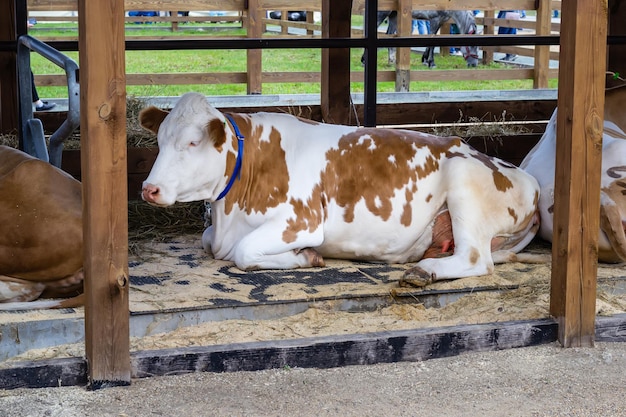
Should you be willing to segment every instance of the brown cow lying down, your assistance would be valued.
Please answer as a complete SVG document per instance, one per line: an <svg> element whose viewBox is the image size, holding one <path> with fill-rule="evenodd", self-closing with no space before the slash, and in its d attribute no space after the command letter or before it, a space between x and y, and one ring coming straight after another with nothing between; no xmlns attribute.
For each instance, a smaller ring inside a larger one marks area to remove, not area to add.
<svg viewBox="0 0 626 417"><path fill-rule="evenodd" d="M0 145L0 310L71 307L82 304L82 293L83 270L81 184L66 173L49 164L10 147ZM42 300L31 302L41 297L52 298L78 296L67 300Z"/></svg>

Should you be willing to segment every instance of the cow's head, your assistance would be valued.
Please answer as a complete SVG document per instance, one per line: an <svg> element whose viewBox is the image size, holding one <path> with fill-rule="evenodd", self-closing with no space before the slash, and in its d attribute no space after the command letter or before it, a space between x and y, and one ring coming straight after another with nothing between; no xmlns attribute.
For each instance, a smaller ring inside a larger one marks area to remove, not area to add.
<svg viewBox="0 0 626 417"><path fill-rule="evenodd" d="M606 121L603 139L604 143L601 178L601 208L599 250L599 258L606 261L621 262L626 262L626 134L615 125Z"/></svg>
<svg viewBox="0 0 626 417"><path fill-rule="evenodd" d="M468 67L477 67L479 60L479 53L478 46L464 46L460 48ZM472 24L467 34L476 34L476 25Z"/></svg>
<svg viewBox="0 0 626 417"><path fill-rule="evenodd" d="M226 127L226 117L209 104L205 96L197 93L188 93L182 96L170 113L154 107L148 107L140 113L139 120L142 127L157 134L159 153L148 177L143 183L142 198L153 205L168 206L178 201L183 202L213 199L222 191L226 183L226 155L232 147L231 142L226 140L231 133Z"/></svg>

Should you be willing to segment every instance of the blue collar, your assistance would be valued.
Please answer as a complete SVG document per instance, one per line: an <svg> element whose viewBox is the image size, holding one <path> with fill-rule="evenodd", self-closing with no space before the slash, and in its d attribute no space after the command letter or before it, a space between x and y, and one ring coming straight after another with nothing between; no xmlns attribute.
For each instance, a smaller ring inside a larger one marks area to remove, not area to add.
<svg viewBox="0 0 626 417"><path fill-rule="evenodd" d="M234 129L236 136L238 140L238 151L237 155L236 164L233 172L225 189L219 195L216 200L217 201L225 197L230 190L233 184L234 184L235 178L240 179L243 156L244 146L244 136L240 133L239 129L232 116L225 114Z"/></svg>

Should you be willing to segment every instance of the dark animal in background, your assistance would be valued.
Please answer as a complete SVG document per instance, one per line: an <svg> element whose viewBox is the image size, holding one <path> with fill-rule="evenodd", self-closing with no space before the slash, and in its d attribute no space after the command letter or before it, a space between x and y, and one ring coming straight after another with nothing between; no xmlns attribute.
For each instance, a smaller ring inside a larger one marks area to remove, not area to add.
<svg viewBox="0 0 626 417"><path fill-rule="evenodd" d="M412 10L412 19L417 20L428 20L430 23L430 29L432 34L436 34L445 21L452 19L457 26L461 34L477 34L477 28L474 15L471 11L436 10ZM377 28L387 19L388 21L387 34L397 34L397 11L386 11L377 13ZM461 50L468 67L477 67L479 58L477 46L462 46ZM435 67L433 47L427 47L422 56L422 62L430 68ZM389 48L389 64L395 63L395 48ZM365 54L361 59L362 63L365 63Z"/></svg>

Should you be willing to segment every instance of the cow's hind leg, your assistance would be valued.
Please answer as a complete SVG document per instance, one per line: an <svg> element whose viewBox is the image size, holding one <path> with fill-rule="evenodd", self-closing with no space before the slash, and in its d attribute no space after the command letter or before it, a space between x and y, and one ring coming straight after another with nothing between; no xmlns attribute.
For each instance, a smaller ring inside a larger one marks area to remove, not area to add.
<svg viewBox="0 0 626 417"><path fill-rule="evenodd" d="M45 289L45 284L37 282L33 282L0 275L0 303L11 302L22 302L31 301L37 299Z"/></svg>
<svg viewBox="0 0 626 417"><path fill-rule="evenodd" d="M455 218L451 212L450 223L442 222L445 226L444 230L451 225L454 247L454 251L451 256L432 258L424 258L411 268L406 271L400 284L421 287L439 280L453 279L471 276L478 276L493 273L494 265L491 253L491 240L492 232L483 225L477 220L464 218ZM435 227L433 234L433 240L437 239Z"/></svg>
<svg viewBox="0 0 626 417"><path fill-rule="evenodd" d="M477 248L473 248L469 251L460 250L457 246L453 255L447 257L423 259L410 269L406 270L400 282L400 286L411 286L422 287L439 280L447 280L461 278L471 276L477 276L486 275L492 273L494 269L493 261L490 254L481 254Z"/></svg>

